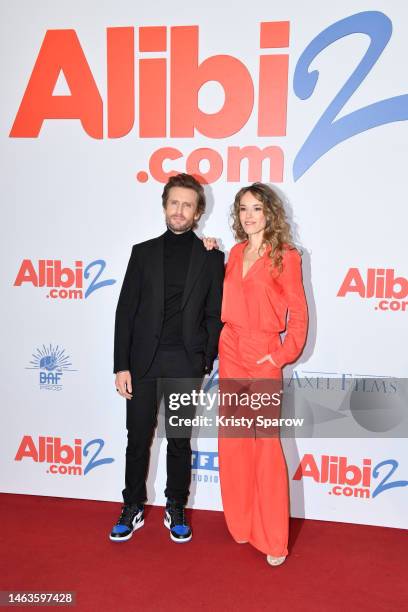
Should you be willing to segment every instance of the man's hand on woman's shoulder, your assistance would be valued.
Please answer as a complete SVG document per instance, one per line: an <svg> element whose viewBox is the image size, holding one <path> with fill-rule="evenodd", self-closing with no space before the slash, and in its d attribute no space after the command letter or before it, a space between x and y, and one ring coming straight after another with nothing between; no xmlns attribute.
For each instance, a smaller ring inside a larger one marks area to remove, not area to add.
<svg viewBox="0 0 408 612"><path fill-rule="evenodd" d="M212 237L204 237L204 235L202 239L204 247L208 250L217 249L219 249L219 245L216 238Z"/></svg>

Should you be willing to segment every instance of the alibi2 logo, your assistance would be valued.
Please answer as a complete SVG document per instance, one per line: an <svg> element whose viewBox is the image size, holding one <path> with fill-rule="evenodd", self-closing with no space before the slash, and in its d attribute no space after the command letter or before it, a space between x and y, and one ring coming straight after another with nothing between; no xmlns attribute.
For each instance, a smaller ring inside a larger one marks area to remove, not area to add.
<svg viewBox="0 0 408 612"><path fill-rule="evenodd" d="M391 489L408 486L408 480L396 480L392 478L400 463L395 459L386 459L373 466L371 458L364 458L360 465L350 463L347 457L323 455L317 461L313 454L307 453L302 458L293 476L293 481L299 481L308 478L319 484L325 486L329 495L363 499L373 499L382 493Z"/></svg>
<svg viewBox="0 0 408 612"><path fill-rule="evenodd" d="M408 120L408 94L404 93L376 100L345 114L344 109L350 100L353 107L367 78L373 79L371 72L381 57L391 40L393 25L388 16L378 11L361 11L330 24L311 39L297 59L291 48L292 24L288 21L260 21L258 38L254 43L250 65L231 50L199 59L203 54L201 39L203 35L199 25L138 25L136 33L134 24L106 28L105 47L98 50L106 61L106 95L99 90L76 29L47 29L10 132L10 138L39 138L44 121L79 120L88 137L116 139L133 135L141 139L155 139L165 145L152 151L135 176L140 183L146 183L151 178L165 184L172 174L184 171L199 175L210 185L221 178L232 183L263 181L278 183L284 181L286 152L285 139L290 127L288 100L293 91L289 80L290 64L294 62L293 93L302 102L311 98L318 103L320 72L314 67L324 52L344 38L345 43L359 33L369 40L366 49L351 61L352 71L308 132L296 152L292 167L293 180L297 181L321 158L341 143L368 130L395 122ZM221 108L212 113L203 112L199 105L199 90L208 82L216 82L224 91L224 101ZM196 137L196 132L208 139L211 146L185 150L168 145ZM53 95L62 72L70 95ZM244 142L242 134L251 120L256 129L250 142ZM220 140L238 135L240 146L219 146ZM264 162L269 165L269 173L265 175ZM252 30L248 23L248 45ZM294 39L294 47L299 49L299 40ZM248 168L245 176L242 163ZM209 168L203 171L203 161ZM265 136L269 142L263 146Z"/></svg>
<svg viewBox="0 0 408 612"><path fill-rule="evenodd" d="M401 275L397 277L393 268L369 268L365 271L355 267L348 270L344 279L337 293L337 297L344 298L350 295L355 294L364 299L374 299L374 310L393 312L404 312L408 311L408 278Z"/></svg>
<svg viewBox="0 0 408 612"><path fill-rule="evenodd" d="M67 371L77 371L70 367L72 364L70 360L70 356L65 353L65 349L59 346L53 347L51 343L47 348L44 344L41 348L37 348L33 354L29 366L26 366L26 369L30 369L39 370L39 386L41 390L47 390L58 391L62 390L62 380L63 374Z"/></svg>
<svg viewBox="0 0 408 612"><path fill-rule="evenodd" d="M76 261L73 268L67 267L63 267L61 260L46 260L42 259L37 262L25 258L22 262L14 282L14 287L20 287L25 284L28 284L38 288L46 287L48 291L46 297L52 299L75 300L88 298L93 292L106 286L114 284L117 280L111 279L99 280L106 267L106 262L101 259L95 260L85 266L81 260Z"/></svg>
<svg viewBox="0 0 408 612"><path fill-rule="evenodd" d="M104 440L98 438L91 440L84 444L82 438L75 438L72 445L63 442L61 437L51 436L39 436L36 442L31 435L24 435L20 443L14 461L21 461L24 459L30 459L36 463L49 464L45 473L62 476L85 476L93 469L114 462L113 457L98 458L105 444Z"/></svg>

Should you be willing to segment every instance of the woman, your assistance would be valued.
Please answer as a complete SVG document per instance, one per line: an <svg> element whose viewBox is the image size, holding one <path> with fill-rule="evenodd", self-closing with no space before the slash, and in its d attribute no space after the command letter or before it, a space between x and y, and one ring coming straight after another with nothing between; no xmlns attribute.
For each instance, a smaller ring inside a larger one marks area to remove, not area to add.
<svg viewBox="0 0 408 612"><path fill-rule="evenodd" d="M219 345L219 367L220 391L226 379L277 379L281 388L282 368L299 357L306 339L308 321L307 306L302 282L301 257L291 240L290 230L280 198L268 185L255 183L238 191L232 209L233 231L238 242L231 250L226 269L221 318L225 324L221 333ZM221 491L226 522L232 536L239 544L248 542L267 555L267 561L272 565L281 565L288 554L289 497L286 465L279 437L262 437L257 434L247 437L228 437L220 430L219 439L219 462ZM282 344L279 333L286 329L286 335Z"/></svg>

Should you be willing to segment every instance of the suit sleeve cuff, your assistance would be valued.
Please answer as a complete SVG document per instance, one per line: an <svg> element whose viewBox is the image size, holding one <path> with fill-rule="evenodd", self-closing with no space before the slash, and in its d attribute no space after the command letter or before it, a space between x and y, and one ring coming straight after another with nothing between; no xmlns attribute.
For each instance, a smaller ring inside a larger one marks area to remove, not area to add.
<svg viewBox="0 0 408 612"><path fill-rule="evenodd" d="M211 373L213 368L213 364L214 360L209 360L211 359L206 358L205 368L205 372L206 374L210 374Z"/></svg>
<svg viewBox="0 0 408 612"><path fill-rule="evenodd" d="M120 372L126 371L130 371L130 367L127 365L123 365L123 364L120 366L115 366L113 370L113 373L116 374Z"/></svg>

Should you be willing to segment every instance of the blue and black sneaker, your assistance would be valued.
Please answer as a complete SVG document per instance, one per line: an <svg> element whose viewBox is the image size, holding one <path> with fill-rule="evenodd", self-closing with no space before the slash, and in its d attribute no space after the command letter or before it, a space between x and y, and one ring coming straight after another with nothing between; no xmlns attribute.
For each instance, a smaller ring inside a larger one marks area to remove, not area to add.
<svg viewBox="0 0 408 612"><path fill-rule="evenodd" d="M164 519L164 524L170 531L170 537L174 542L181 543L190 541L192 538L192 532L190 527L186 521L184 511L184 506L174 500L168 500L166 504Z"/></svg>
<svg viewBox="0 0 408 612"><path fill-rule="evenodd" d="M122 508L121 514L117 522L113 528L109 536L110 540L119 542L120 541L128 541L132 536L134 531L140 528L144 525L144 506L137 504L124 504Z"/></svg>

